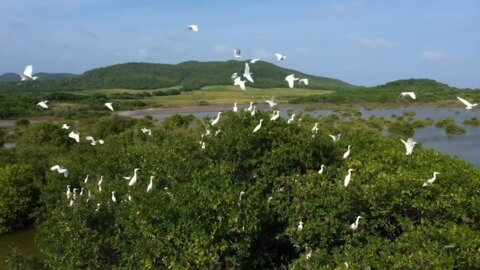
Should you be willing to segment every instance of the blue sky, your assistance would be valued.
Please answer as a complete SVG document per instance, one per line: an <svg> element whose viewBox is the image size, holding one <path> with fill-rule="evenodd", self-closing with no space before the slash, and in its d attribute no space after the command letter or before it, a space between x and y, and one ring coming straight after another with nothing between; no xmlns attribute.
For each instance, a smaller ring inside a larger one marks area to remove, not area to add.
<svg viewBox="0 0 480 270"><path fill-rule="evenodd" d="M0 0L0 74L6 72L21 72L26 64L34 64L34 72L66 72L81 73L92 68L127 62L177 63L188 60L210 61L231 60L233 48L241 48L245 58L260 58L274 63L274 52L280 52L287 55L287 60L279 65L316 75L337 78L353 84L369 86L406 78L431 78L459 87L480 87L480 0L384 1L353 0L337 1L289 1L275 0L209 1L163 1L83 0ZM199 33L191 33L184 30L189 24L199 24Z"/></svg>

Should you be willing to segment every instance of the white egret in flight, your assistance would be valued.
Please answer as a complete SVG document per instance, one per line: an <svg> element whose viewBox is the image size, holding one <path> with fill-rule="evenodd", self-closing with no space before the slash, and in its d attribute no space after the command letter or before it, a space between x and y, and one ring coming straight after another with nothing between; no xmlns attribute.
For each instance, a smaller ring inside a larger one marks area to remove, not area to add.
<svg viewBox="0 0 480 270"><path fill-rule="evenodd" d="M262 125L263 119L260 119L260 121L258 125L254 128L253 133L254 133L260 130L260 129Z"/></svg>
<svg viewBox="0 0 480 270"><path fill-rule="evenodd" d="M270 106L268 107L272 108L278 104L276 103L275 102L275 101L273 97L269 100L265 100L265 102Z"/></svg>
<svg viewBox="0 0 480 270"><path fill-rule="evenodd" d="M191 32L198 32L199 29L197 25L193 24L194 25L190 25L185 29Z"/></svg>
<svg viewBox="0 0 480 270"><path fill-rule="evenodd" d="M245 63L245 66L243 75L246 79L252 83L254 83L254 81L252 77L251 78L252 73L250 72L250 68L248 64L249 63Z"/></svg>
<svg viewBox="0 0 480 270"><path fill-rule="evenodd" d="M59 165L55 165L50 168L51 171L55 171L56 170L59 174L63 174L66 177L68 177L68 169L65 168Z"/></svg>
<svg viewBox="0 0 480 270"><path fill-rule="evenodd" d="M411 98L415 100L416 98L416 96L414 92L402 92L401 95L403 99L405 96L409 96Z"/></svg>
<svg viewBox="0 0 480 270"><path fill-rule="evenodd" d="M103 144L104 144L104 141L101 139L97 140L93 139L95 138L91 136L87 136L84 138L92 143L89 144L94 145L98 144L96 143Z"/></svg>
<svg viewBox="0 0 480 270"><path fill-rule="evenodd" d="M68 137L72 138L73 139L78 143L80 142L80 134L78 133L76 133L72 131L72 132L69 133Z"/></svg>
<svg viewBox="0 0 480 270"><path fill-rule="evenodd" d="M47 109L49 108L47 104L47 102L50 102L47 100L43 100L45 101L38 102L36 105L41 107Z"/></svg>
<svg viewBox="0 0 480 270"><path fill-rule="evenodd" d="M436 176L441 173L436 172L433 172L433 177L425 181L423 184L424 187L429 185L434 184L432 183L436 180Z"/></svg>
<svg viewBox="0 0 480 270"><path fill-rule="evenodd" d="M65 129L67 130L71 127L66 124L63 124L62 127L62 129Z"/></svg>
<svg viewBox="0 0 480 270"><path fill-rule="evenodd" d="M250 63L253 64L260 60L259 58L254 58L256 59L252 59L251 58Z"/></svg>
<svg viewBox="0 0 480 270"><path fill-rule="evenodd" d="M144 128L141 129L141 130L143 134L147 133L148 136L152 136L152 132L151 129L148 129L144 127Z"/></svg>
<svg viewBox="0 0 480 270"><path fill-rule="evenodd" d="M33 66L31 65L27 65L24 70L23 74L21 76L21 81L32 81L38 79L38 77L33 76Z"/></svg>
<svg viewBox="0 0 480 270"><path fill-rule="evenodd" d="M245 84L246 80L241 80L241 77L238 77L234 79L234 86L238 86L243 90L245 90L246 89Z"/></svg>
<svg viewBox="0 0 480 270"><path fill-rule="evenodd" d="M294 74L291 74L287 76L286 75L285 79L288 83L289 87L292 88L294 87L294 83L297 79L298 81L298 78L296 78L295 79Z"/></svg>
<svg viewBox="0 0 480 270"><path fill-rule="evenodd" d="M402 139L400 139L403 144L404 144L406 149L406 154L404 155L411 155L413 151L414 145L418 142L415 142L412 138L408 138L407 141L405 141Z"/></svg>
<svg viewBox="0 0 480 270"><path fill-rule="evenodd" d="M338 135L329 135L333 140L334 142L338 142L340 138L341 134L336 134Z"/></svg>
<svg viewBox="0 0 480 270"><path fill-rule="evenodd" d="M281 61L286 59L286 56L279 53L275 53L275 55L277 59L277 61Z"/></svg>
<svg viewBox="0 0 480 270"><path fill-rule="evenodd" d="M309 83L309 82L308 78L303 78L298 80L299 84L302 83L306 85L310 84Z"/></svg>
<svg viewBox="0 0 480 270"><path fill-rule="evenodd" d="M358 228L359 221L361 217L362 216L357 216L355 222L350 225L350 229L353 231L356 231Z"/></svg>
<svg viewBox="0 0 480 270"><path fill-rule="evenodd" d="M108 102L104 104L109 110L114 111L113 104L114 103Z"/></svg>
<svg viewBox="0 0 480 270"><path fill-rule="evenodd" d="M137 172L139 169L140 168L135 168L133 174L133 176L125 177L124 178L124 179L129 180L130 180L128 184L129 186L133 186L137 181Z"/></svg>
<svg viewBox="0 0 480 270"><path fill-rule="evenodd" d="M234 54L234 58L241 58L241 50L238 48L233 51Z"/></svg>
<svg viewBox="0 0 480 270"><path fill-rule="evenodd" d="M343 155L344 160L345 159L349 157L348 156L350 155L350 147L352 146L348 145L347 150Z"/></svg>
<svg viewBox="0 0 480 270"><path fill-rule="evenodd" d="M351 180L351 172L355 170L351 169L349 169L348 172L349 173L345 176L344 181L344 187L347 187L349 184Z"/></svg>
<svg viewBox="0 0 480 270"><path fill-rule="evenodd" d="M220 116L222 112L218 112L217 117L211 121L211 125L213 126L217 124L219 122L220 118Z"/></svg>
<svg viewBox="0 0 480 270"><path fill-rule="evenodd" d="M466 107L467 110L469 110L478 105L477 103L473 104L472 104L468 101L460 97L457 97L457 99L461 101Z"/></svg>

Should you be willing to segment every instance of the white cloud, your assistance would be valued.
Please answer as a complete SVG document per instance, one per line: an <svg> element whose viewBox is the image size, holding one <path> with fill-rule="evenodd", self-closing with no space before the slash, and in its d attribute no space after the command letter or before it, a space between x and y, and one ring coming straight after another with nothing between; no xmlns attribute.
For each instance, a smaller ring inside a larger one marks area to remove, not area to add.
<svg viewBox="0 0 480 270"><path fill-rule="evenodd" d="M233 50L223 45L218 45L218 44L214 46L212 50L213 50L214 53L224 55L230 53L230 52L233 53Z"/></svg>
<svg viewBox="0 0 480 270"><path fill-rule="evenodd" d="M421 55L423 59L431 61L435 61L452 60L454 59L454 57L447 53L438 51L426 50L427 51L423 51Z"/></svg>
<svg viewBox="0 0 480 270"><path fill-rule="evenodd" d="M395 43L386 40L382 38L368 38L362 37L350 36L349 38L359 45L373 49L380 48L384 48L393 46Z"/></svg>

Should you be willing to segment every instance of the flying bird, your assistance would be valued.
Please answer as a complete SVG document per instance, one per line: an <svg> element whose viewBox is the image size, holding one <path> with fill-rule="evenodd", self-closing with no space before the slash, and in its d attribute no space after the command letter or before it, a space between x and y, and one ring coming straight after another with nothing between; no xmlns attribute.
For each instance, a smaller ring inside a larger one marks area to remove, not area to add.
<svg viewBox="0 0 480 270"><path fill-rule="evenodd" d="M334 142L338 142L340 138L341 134L336 134L338 135L329 135L333 140Z"/></svg>
<svg viewBox="0 0 480 270"><path fill-rule="evenodd" d="M289 87L292 88L294 87L294 83L296 80L300 80L299 79L294 77L294 74L289 74L291 75L286 76L285 79L288 83Z"/></svg>
<svg viewBox="0 0 480 270"><path fill-rule="evenodd" d="M408 138L407 141L405 141L402 139L400 139L403 144L405 145L406 151L405 155L411 155L413 151L414 145L418 142L415 142L412 138Z"/></svg>
<svg viewBox="0 0 480 270"><path fill-rule="evenodd" d="M23 74L21 74L21 81L33 81L39 78L37 77L32 75L33 71L33 66L31 65L27 65L24 70Z"/></svg>
<svg viewBox="0 0 480 270"><path fill-rule="evenodd" d="M260 119L260 121L258 125L254 128L253 133L254 133L260 130L260 129L262 125L263 119Z"/></svg>
<svg viewBox="0 0 480 270"><path fill-rule="evenodd" d="M197 25L193 24L194 25L190 25L185 29L191 32L198 32L199 29Z"/></svg>
<svg viewBox="0 0 480 270"><path fill-rule="evenodd" d="M238 48L233 51L234 54L234 58L241 58L241 50Z"/></svg>
<svg viewBox="0 0 480 270"><path fill-rule="evenodd" d="M36 104L36 105L41 107L47 109L49 108L47 104L47 102L50 102L47 100L39 102Z"/></svg>
<svg viewBox="0 0 480 270"><path fill-rule="evenodd" d="M350 229L353 231L356 231L358 228L359 221L361 217L362 216L357 216L356 219L356 221L350 225Z"/></svg>
<svg viewBox="0 0 480 270"><path fill-rule="evenodd" d="M253 64L260 60L259 58L254 58L256 59L252 59L251 58L250 63Z"/></svg>
<svg viewBox="0 0 480 270"><path fill-rule="evenodd" d="M144 128L141 129L141 130L143 134L147 133L148 136L152 136L152 132L151 129L148 129L144 127Z"/></svg>
<svg viewBox="0 0 480 270"><path fill-rule="evenodd" d="M348 172L349 173L345 176L344 181L344 187L347 187L349 184L351 180L351 172L355 170L351 169L349 169Z"/></svg>
<svg viewBox="0 0 480 270"><path fill-rule="evenodd" d="M237 72L234 72L233 74L232 72L231 79L234 80L238 77L239 77Z"/></svg>
<svg viewBox="0 0 480 270"><path fill-rule="evenodd" d="M238 86L243 90L245 90L245 84L246 80L244 81L242 81L240 77L238 77L234 79L234 86Z"/></svg>
<svg viewBox="0 0 480 270"><path fill-rule="evenodd" d="M300 85L300 83L302 83L306 85L310 84L309 83L309 82L308 78L303 78L298 80Z"/></svg>
<svg viewBox="0 0 480 270"><path fill-rule="evenodd" d="M106 107L112 111L114 111L113 104L110 102L108 102L104 104Z"/></svg>
<svg viewBox="0 0 480 270"><path fill-rule="evenodd" d="M220 116L222 112L218 112L217 117L211 121L211 125L213 126L217 124L219 122Z"/></svg>
<svg viewBox="0 0 480 270"><path fill-rule="evenodd" d="M270 107L271 108L272 108L278 104L276 103L275 102L275 101L273 97L269 100L265 100L265 101Z"/></svg>
<svg viewBox="0 0 480 270"><path fill-rule="evenodd" d="M429 185L434 184L432 183L436 180L436 176L441 173L436 172L433 172L433 177L425 181L423 184L424 187Z"/></svg>
<svg viewBox="0 0 480 270"><path fill-rule="evenodd" d="M65 129L67 130L71 127L66 124L63 124L62 127L62 129Z"/></svg>
<svg viewBox="0 0 480 270"><path fill-rule="evenodd" d="M91 136L87 136L84 138L92 143L89 144L94 145L98 144L96 143L103 144L104 144L104 141L101 139L97 140L93 139L95 138Z"/></svg>
<svg viewBox="0 0 480 270"><path fill-rule="evenodd" d="M478 105L477 103L473 104L472 104L468 101L462 98L458 97L456 98L461 101L466 107L467 110L469 110Z"/></svg>
<svg viewBox="0 0 480 270"><path fill-rule="evenodd" d="M286 59L286 56L279 53L275 53L275 55L277 59L277 61L281 61Z"/></svg>
<svg viewBox="0 0 480 270"><path fill-rule="evenodd" d="M133 176L128 177L124 177L124 179L129 180L130 180L128 184L130 186L134 186L137 181L137 172L139 169L140 168L135 168L134 171Z"/></svg>
<svg viewBox="0 0 480 270"><path fill-rule="evenodd" d="M349 158L348 157L350 154L350 147L352 146L348 145L347 150L343 155L343 159Z"/></svg>
<svg viewBox="0 0 480 270"><path fill-rule="evenodd" d="M55 165L50 168L51 171L55 171L56 170L59 174L63 174L66 177L68 177L68 169L65 168L59 165Z"/></svg>
<svg viewBox="0 0 480 270"><path fill-rule="evenodd" d="M72 138L73 139L78 143L80 142L80 134L78 133L76 133L72 131L72 132L69 133L68 137Z"/></svg>
<svg viewBox="0 0 480 270"><path fill-rule="evenodd" d="M402 92L401 95L403 99L405 96L408 96L415 100L416 98L416 96L414 92Z"/></svg>
<svg viewBox="0 0 480 270"><path fill-rule="evenodd" d="M249 63L245 63L245 66L243 75L246 79L252 83L254 83L254 81L252 77L251 78L252 73L250 72L250 68L248 64Z"/></svg>

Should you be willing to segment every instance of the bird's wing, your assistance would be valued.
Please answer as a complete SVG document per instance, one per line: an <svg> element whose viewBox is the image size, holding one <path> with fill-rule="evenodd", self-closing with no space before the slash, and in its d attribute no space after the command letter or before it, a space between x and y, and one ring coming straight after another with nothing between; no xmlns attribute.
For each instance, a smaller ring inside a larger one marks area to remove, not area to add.
<svg viewBox="0 0 480 270"><path fill-rule="evenodd" d="M238 77L237 72L236 72L231 75L231 79L234 80Z"/></svg>
<svg viewBox="0 0 480 270"><path fill-rule="evenodd" d="M244 75L246 74L250 74L250 68L247 62L246 64L245 62Z"/></svg>
<svg viewBox="0 0 480 270"><path fill-rule="evenodd" d="M402 143L406 146L408 145L407 141L409 140L405 141L402 139L400 139Z"/></svg>
<svg viewBox="0 0 480 270"><path fill-rule="evenodd" d="M457 97L457 99L461 101L461 102L467 106L471 106L471 103L464 99L460 97Z"/></svg>
<svg viewBox="0 0 480 270"><path fill-rule="evenodd" d="M294 84L294 79L293 75L289 75L284 79L287 81L290 88L293 88Z"/></svg>
<svg viewBox="0 0 480 270"><path fill-rule="evenodd" d="M33 70L33 66L32 65L28 65L25 67L25 71L24 69L23 75L25 75L29 77L32 77Z"/></svg>
<svg viewBox="0 0 480 270"><path fill-rule="evenodd" d="M411 92L410 95L413 99L416 99L416 94L413 92Z"/></svg>
<svg viewBox="0 0 480 270"><path fill-rule="evenodd" d="M277 61L281 60L282 56L281 54L277 53L275 53L275 55L277 59Z"/></svg>
<svg viewBox="0 0 480 270"><path fill-rule="evenodd" d="M260 60L261 59L256 58L251 60L250 59L250 63L254 64L256 62Z"/></svg>

